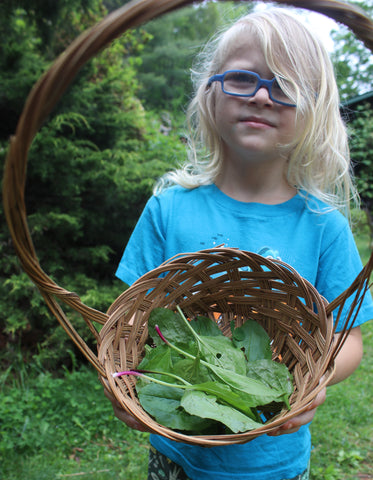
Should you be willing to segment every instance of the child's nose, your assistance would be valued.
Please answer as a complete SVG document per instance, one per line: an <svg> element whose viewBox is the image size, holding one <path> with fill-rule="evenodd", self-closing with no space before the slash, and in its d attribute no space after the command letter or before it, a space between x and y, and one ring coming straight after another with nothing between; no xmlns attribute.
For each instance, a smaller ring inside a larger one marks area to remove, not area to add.
<svg viewBox="0 0 373 480"><path fill-rule="evenodd" d="M260 87L253 97L249 97L250 103L267 104L268 104L272 105L273 103L271 97L270 99L269 91L265 86Z"/></svg>

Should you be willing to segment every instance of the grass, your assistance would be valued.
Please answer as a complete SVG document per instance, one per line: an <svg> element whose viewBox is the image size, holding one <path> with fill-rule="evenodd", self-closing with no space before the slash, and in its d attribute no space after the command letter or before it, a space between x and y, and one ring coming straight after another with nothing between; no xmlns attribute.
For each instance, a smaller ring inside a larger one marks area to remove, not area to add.
<svg viewBox="0 0 373 480"><path fill-rule="evenodd" d="M148 453L148 435L128 428L114 417L110 403L103 394L103 390L92 368L84 367L72 373L66 372L63 378L56 378L48 373L41 373L35 377L30 376L23 387L16 385L3 389L0 404L1 431L0 444L0 455L2 459L0 467L0 477L9 480L54 480L74 478L97 480L107 480L115 478L119 480L139 480L145 477Z"/></svg>
<svg viewBox="0 0 373 480"><path fill-rule="evenodd" d="M331 387L328 390L326 403L319 408L311 427L313 442L313 448L311 460L311 474L313 479L338 480L373 479L373 449L372 440L373 432L372 399L373 357L373 324L370 322L362 326L364 341L364 356L361 364L351 377L341 383Z"/></svg>

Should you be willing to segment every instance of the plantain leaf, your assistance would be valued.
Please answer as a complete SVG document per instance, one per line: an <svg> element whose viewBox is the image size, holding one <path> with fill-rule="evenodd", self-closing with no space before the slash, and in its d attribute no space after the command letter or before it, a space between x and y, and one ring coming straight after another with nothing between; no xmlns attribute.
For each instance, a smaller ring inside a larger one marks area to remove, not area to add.
<svg viewBox="0 0 373 480"><path fill-rule="evenodd" d="M179 315L168 309L164 308L157 308L151 311L148 321L148 326L149 334L157 346L163 344L163 342L155 331L155 326L158 325L164 337L176 344L184 345L189 344L193 345L195 341L192 329L185 324ZM194 351L197 352L197 346L195 346Z"/></svg>
<svg viewBox="0 0 373 480"><path fill-rule="evenodd" d="M292 394L294 388L293 385L293 378L285 364L281 364L267 359L261 359L247 364L247 376L261 381L268 386L283 392L282 399L284 401L288 408L290 408L288 401L289 396Z"/></svg>
<svg viewBox="0 0 373 480"><path fill-rule="evenodd" d="M182 358L174 363L173 373L184 378L188 383L196 384L205 382L213 380L213 375L209 369L204 365L201 364L199 355L194 360L187 358Z"/></svg>
<svg viewBox="0 0 373 480"><path fill-rule="evenodd" d="M233 391L245 394L245 400L250 407L255 407L259 405L264 405L276 401L281 401L284 394L283 390L279 390L268 385L260 380L250 378L222 368L217 366L210 366L209 368L213 371L220 381L226 383Z"/></svg>
<svg viewBox="0 0 373 480"><path fill-rule="evenodd" d="M241 326L233 330L232 335L232 341L235 346L240 349L244 349L247 361L252 362L261 359L272 359L272 354L269 336L262 326L253 320L249 319Z"/></svg>
<svg viewBox="0 0 373 480"><path fill-rule="evenodd" d="M241 395L231 389L228 385L220 383L216 381L212 381L201 384L196 384L191 387L187 390L200 391L204 392L207 394L216 396L220 403L229 405L247 415L254 420L258 420L259 417L254 410L250 408L245 398Z"/></svg>
<svg viewBox="0 0 373 480"><path fill-rule="evenodd" d="M207 394L201 391L197 391L187 390L181 398L181 405L190 415L197 415L201 417L214 420L222 423L228 427L232 432L236 433L248 431L262 426L262 424L255 421L231 406L219 404L215 396Z"/></svg>
<svg viewBox="0 0 373 480"><path fill-rule="evenodd" d="M216 323L209 318L202 316L198 316L197 318L192 320L190 323L192 327L198 335L207 336L223 336L223 334Z"/></svg>
<svg viewBox="0 0 373 480"><path fill-rule="evenodd" d="M146 347L146 354L139 365L138 365L137 369L142 370L149 370L162 371L166 372L168 371L172 371L173 364L172 359L172 351L167 345L163 344L155 348Z"/></svg>
<svg viewBox="0 0 373 480"><path fill-rule="evenodd" d="M211 426L211 422L199 416L187 413L184 409L180 408L180 402L183 395L184 391L180 389L168 387L154 383L144 386L139 394L139 400L142 406L158 423L174 430L193 431L202 431Z"/></svg>
<svg viewBox="0 0 373 480"><path fill-rule="evenodd" d="M219 366L228 370L231 370L237 373L244 374L246 373L246 362L244 354L240 349L235 348L230 339L224 336L215 336L211 337L199 336L199 350L201 358L207 362L213 365Z"/></svg>

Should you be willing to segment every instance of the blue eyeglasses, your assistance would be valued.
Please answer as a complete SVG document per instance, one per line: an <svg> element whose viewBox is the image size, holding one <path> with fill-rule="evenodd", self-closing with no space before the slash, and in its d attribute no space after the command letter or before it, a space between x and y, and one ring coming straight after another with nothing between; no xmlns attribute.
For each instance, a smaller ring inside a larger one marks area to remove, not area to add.
<svg viewBox="0 0 373 480"><path fill-rule="evenodd" d="M213 75L208 81L207 87L210 87L213 82L220 82L222 90L225 94L242 97L253 97L261 87L265 87L268 90L270 99L279 104L292 107L296 107L294 103L289 102L289 98L282 89L275 78L271 80L262 79L257 73L245 70L229 70L221 74Z"/></svg>

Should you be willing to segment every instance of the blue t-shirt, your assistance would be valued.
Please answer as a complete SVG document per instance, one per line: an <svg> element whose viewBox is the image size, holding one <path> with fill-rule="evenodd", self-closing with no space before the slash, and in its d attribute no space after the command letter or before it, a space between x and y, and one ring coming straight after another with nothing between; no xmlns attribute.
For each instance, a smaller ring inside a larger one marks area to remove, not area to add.
<svg viewBox="0 0 373 480"><path fill-rule="evenodd" d="M149 200L129 241L115 275L130 285L141 276L177 254L197 251L222 245L252 252L265 256L282 260L297 270L299 274L315 286L319 293L329 301L333 300L350 285L363 267L347 220L339 213L313 197L306 199L299 193L288 201L277 205L239 202L225 195L214 184L193 189L187 189L177 186L168 189ZM311 446L309 427L304 425L297 433L277 437L261 436L245 444L207 448L175 442L158 435L151 435L151 443L156 449L181 466L192 480L277 480L294 477L305 470L309 461ZM365 299L355 326L373 318L373 304L369 293Z"/></svg>

